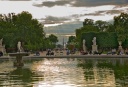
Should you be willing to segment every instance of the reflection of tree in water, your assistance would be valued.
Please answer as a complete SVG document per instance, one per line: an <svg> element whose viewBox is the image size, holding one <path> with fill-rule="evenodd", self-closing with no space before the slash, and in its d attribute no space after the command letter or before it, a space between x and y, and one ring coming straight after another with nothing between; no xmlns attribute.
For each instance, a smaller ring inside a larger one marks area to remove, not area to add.
<svg viewBox="0 0 128 87"><path fill-rule="evenodd" d="M34 74L27 68L22 68L24 69L20 68L17 68L17 69L11 72L10 74L12 79L15 80L22 80L24 82L31 82L32 81L31 76ZM14 76L15 74L16 76L17 77Z"/></svg>
<svg viewBox="0 0 128 87"><path fill-rule="evenodd" d="M31 71L29 68L17 68L17 69L11 72L10 73L10 80L15 81L13 82L19 82L20 80L22 86L22 82L24 85L26 82L26 85L31 83L36 81L40 81L41 80L42 82L43 78L43 76L40 76ZM38 77L42 77L42 78L38 78ZM35 77L35 78L34 79L34 77ZM19 84L20 83L18 83L18 84ZM31 84L31 85L32 85L33 84Z"/></svg>
<svg viewBox="0 0 128 87"><path fill-rule="evenodd" d="M42 73L41 74L35 73L37 72L30 69L32 68L30 68L33 63L33 62L37 62L43 59L36 59L32 60L30 59L26 59L28 60L24 60L24 62L25 66L21 68L19 68L13 67L13 61L4 60L0 60L0 87L6 86L7 87L13 87L13 85L16 86L21 86L21 87L23 86L32 87L32 85L39 81L43 81L44 79L44 77Z"/></svg>
<svg viewBox="0 0 128 87"><path fill-rule="evenodd" d="M87 61L83 60L79 60L78 68L79 67L81 67L86 71L84 72L85 76L86 81L87 80L90 78L87 76L94 75L93 71L91 70L93 67L93 61L89 60ZM95 79L93 77L91 78L90 79Z"/></svg>
<svg viewBox="0 0 128 87"><path fill-rule="evenodd" d="M101 78L102 77L107 77L103 75L101 73L102 70L104 74L104 70L109 70L111 75L113 72L114 74L116 83L118 83L122 85L124 87L128 86L128 60L116 59L117 60L113 59L111 61L111 59L93 60L82 60L84 59L80 60L79 61L78 67L81 67L86 71L84 72L86 80L88 79L88 75L94 75L93 67L94 69L95 67L99 70L98 73L100 73ZM90 78L93 79L93 77Z"/></svg>
<svg viewBox="0 0 128 87"><path fill-rule="evenodd" d="M125 60L124 62L124 59L122 63L122 59L118 59L120 60L114 60L115 63L112 62L114 61L108 61L110 62L106 61L105 61L98 63L98 67L103 68L112 68L110 69L114 70L114 74L117 82L123 84L121 85L126 86L127 85L128 87L128 60Z"/></svg>
<svg viewBox="0 0 128 87"><path fill-rule="evenodd" d="M79 58L79 62L78 67L83 67L85 69L89 69L93 67L93 61L89 60L87 61L82 59L81 61Z"/></svg>

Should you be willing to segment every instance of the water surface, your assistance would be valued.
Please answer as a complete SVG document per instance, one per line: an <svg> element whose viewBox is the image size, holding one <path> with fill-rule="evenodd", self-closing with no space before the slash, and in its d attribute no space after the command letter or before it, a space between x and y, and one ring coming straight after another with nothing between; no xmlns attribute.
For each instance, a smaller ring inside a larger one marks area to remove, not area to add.
<svg viewBox="0 0 128 87"><path fill-rule="evenodd" d="M51 58L49 59L46 58L42 59L24 59L24 66L21 68L13 67L13 59L9 60L0 60L0 87L128 87L128 59L118 59L114 58L110 59L97 59L71 58Z"/></svg>

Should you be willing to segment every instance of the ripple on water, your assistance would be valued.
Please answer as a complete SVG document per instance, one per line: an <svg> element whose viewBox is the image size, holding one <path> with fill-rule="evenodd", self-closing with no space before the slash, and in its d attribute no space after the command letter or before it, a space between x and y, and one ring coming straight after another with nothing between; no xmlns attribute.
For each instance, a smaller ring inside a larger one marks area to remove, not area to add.
<svg viewBox="0 0 128 87"><path fill-rule="evenodd" d="M56 58L50 59L44 58L46 59L32 60L24 60L25 62L25 66L22 68L18 68L11 66L14 64L10 61L5 61L1 62L0 67L0 87L18 87L16 86L23 87L97 87L122 87L122 84L126 84L125 85L124 87L128 84L128 79L126 75L123 78L122 76L123 80L119 79L116 79L116 73L118 73L117 70L115 74L115 70L111 67L113 66L110 67L111 62L114 62L110 60L108 61L110 62L96 61L92 60L94 61L86 60L82 59L82 60L75 58ZM113 67L117 69L120 67L115 66L114 67L115 63L115 61ZM127 62L123 65L127 66ZM103 66L101 67L100 68L100 63ZM106 65L104 64L105 62L106 64ZM121 67L123 67L122 64ZM121 73L118 74L121 75ZM96 65L99 64L98 66ZM120 70L121 72L121 69Z"/></svg>

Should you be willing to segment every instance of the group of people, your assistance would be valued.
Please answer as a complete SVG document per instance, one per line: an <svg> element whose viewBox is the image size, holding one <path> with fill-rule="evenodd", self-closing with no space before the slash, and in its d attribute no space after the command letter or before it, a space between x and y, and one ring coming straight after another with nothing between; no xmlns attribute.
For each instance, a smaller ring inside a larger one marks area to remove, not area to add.
<svg viewBox="0 0 128 87"><path fill-rule="evenodd" d="M114 54L120 55L124 54L128 55L128 50L127 47L125 50L121 49L123 50L119 49L121 50L112 49L109 53L108 51L107 56L109 54L116 55Z"/></svg>
<svg viewBox="0 0 128 87"><path fill-rule="evenodd" d="M107 55L111 54L112 55L116 55L114 54L120 55L124 55L122 54L128 55L128 49L123 50L119 50L113 49L111 51L107 52ZM91 54L95 55L96 54L101 55L103 52L103 50L99 52L97 51L93 51L95 52L90 51L86 52L88 51L84 52L83 50L79 52L82 54L80 55L85 55L90 54L91 56Z"/></svg>
<svg viewBox="0 0 128 87"><path fill-rule="evenodd" d="M54 55L54 52L50 49L48 49L46 55L46 56L50 55Z"/></svg>
<svg viewBox="0 0 128 87"><path fill-rule="evenodd" d="M125 54L128 55L128 49L122 50L118 50L118 51L115 49L110 50L112 51L107 52L107 55L111 54L112 55L116 55L114 54L119 55ZM95 55L101 55L103 52L103 50L99 51L96 51L92 52L91 50L87 52L88 51L84 52L83 49L81 52L80 50L80 55L87 55L88 54L93 55L97 54ZM60 52L62 52L63 55L63 51L62 51L55 50L55 54L51 49L47 49L46 56L55 55L57 55L58 52L62 53ZM76 52L76 50L72 50L66 49L65 52L66 50L66 55L75 54ZM34 56L40 56L40 52L38 51L35 52L36 55ZM3 54L4 53L0 52L0 56L3 56ZM59 55L61 55L60 53Z"/></svg>

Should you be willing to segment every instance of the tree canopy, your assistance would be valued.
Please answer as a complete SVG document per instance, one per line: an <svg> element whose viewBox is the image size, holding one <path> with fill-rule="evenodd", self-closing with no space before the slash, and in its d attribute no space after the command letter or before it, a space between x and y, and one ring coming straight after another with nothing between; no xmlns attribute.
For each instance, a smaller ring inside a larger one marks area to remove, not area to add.
<svg viewBox="0 0 128 87"><path fill-rule="evenodd" d="M42 44L44 37L45 39L45 33L43 29L43 25L40 23L39 23L37 19L33 19L31 14L28 12L24 11L16 15L14 13L10 13L7 15L2 15L1 13L0 18L0 38L3 38L4 40L4 44L6 44L6 48L16 48L16 45L18 41L21 41L23 46L27 49L38 49L42 47L43 47L43 42Z"/></svg>
<svg viewBox="0 0 128 87"><path fill-rule="evenodd" d="M117 32L119 42L120 41L124 41L127 37L128 39L128 14L126 13L122 13L118 16L115 16L114 19L114 24L116 32Z"/></svg>

